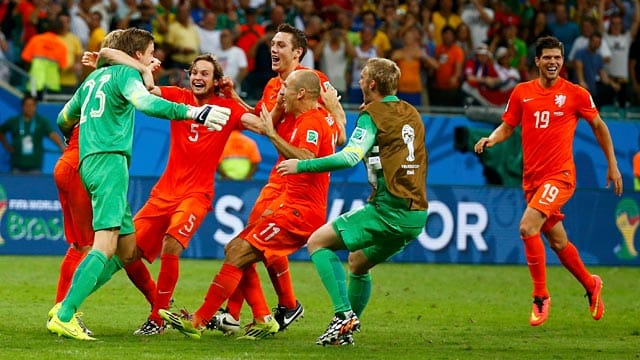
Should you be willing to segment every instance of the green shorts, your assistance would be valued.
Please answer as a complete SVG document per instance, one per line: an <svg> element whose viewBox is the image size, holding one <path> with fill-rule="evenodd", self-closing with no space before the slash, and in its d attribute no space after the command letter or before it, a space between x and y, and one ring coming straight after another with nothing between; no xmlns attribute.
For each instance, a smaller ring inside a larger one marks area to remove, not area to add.
<svg viewBox="0 0 640 360"><path fill-rule="evenodd" d="M82 161L79 171L84 185L90 195L93 212L93 227L94 231L116 228L120 228L120 235L133 233L134 229L131 210L127 198L129 180L128 161L124 155L116 153L99 153L87 156Z"/></svg>
<svg viewBox="0 0 640 360"><path fill-rule="evenodd" d="M427 210L416 211L386 208L368 203L363 208L355 209L340 216L333 221L332 226L349 251L362 250L369 261L375 264L383 262L403 250L405 246L417 237L423 230L426 224Z"/></svg>

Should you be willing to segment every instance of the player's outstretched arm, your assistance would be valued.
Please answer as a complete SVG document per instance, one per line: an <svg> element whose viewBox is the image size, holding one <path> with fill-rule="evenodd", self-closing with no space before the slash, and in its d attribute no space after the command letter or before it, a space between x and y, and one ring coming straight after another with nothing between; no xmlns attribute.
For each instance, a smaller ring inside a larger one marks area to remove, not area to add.
<svg viewBox="0 0 640 360"><path fill-rule="evenodd" d="M299 160L297 159L288 159L282 161L278 164L276 168L277 172L281 175L290 175L297 174L298 172L297 168Z"/></svg>
<svg viewBox="0 0 640 360"><path fill-rule="evenodd" d="M186 115L194 120L194 121L204 125L211 130L218 131L227 123L231 112L229 108L213 105L206 105L199 107L190 107Z"/></svg>
<svg viewBox="0 0 640 360"><path fill-rule="evenodd" d="M241 117L241 122L244 128L255 133L260 134L264 134L262 127L262 122L261 118L250 112L246 112Z"/></svg>
<svg viewBox="0 0 640 360"><path fill-rule="evenodd" d="M359 117L354 131L347 145L340 151L331 155L319 158L291 161L288 160L280 162L276 167L276 171L283 175L293 174L307 172L323 172L344 169L353 167L364 158L364 156L375 144L376 140L377 128L368 114L364 114Z"/></svg>
<svg viewBox="0 0 640 360"><path fill-rule="evenodd" d="M623 183L621 174L617 165L613 144L609 130L606 124L598 114L591 122L589 122L595 137L603 152L607 161L608 165L606 187L609 188L610 184L613 184L613 190L616 195L620 196L623 191Z"/></svg>
<svg viewBox="0 0 640 360"><path fill-rule="evenodd" d="M499 126L491 133L489 137L482 137L474 146L474 151L479 154L483 153L484 149L491 147L509 138L513 133L515 129L514 127L504 122Z"/></svg>
<svg viewBox="0 0 640 360"><path fill-rule="evenodd" d="M110 64L115 64L128 66L138 70L142 77L146 88L150 90L154 89L155 85L152 72L159 68L161 64L160 60L154 58L148 66L144 65L121 50L105 47L99 51L98 61L103 60L107 61Z"/></svg>

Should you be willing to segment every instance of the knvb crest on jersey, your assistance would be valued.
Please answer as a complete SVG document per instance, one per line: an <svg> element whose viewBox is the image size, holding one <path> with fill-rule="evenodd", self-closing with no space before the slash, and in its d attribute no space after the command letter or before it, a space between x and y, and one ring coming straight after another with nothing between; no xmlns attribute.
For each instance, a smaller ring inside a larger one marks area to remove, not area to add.
<svg viewBox="0 0 640 360"><path fill-rule="evenodd" d="M558 94L560 95L555 95L554 102L556 106L561 107L565 104L566 100L566 95Z"/></svg>

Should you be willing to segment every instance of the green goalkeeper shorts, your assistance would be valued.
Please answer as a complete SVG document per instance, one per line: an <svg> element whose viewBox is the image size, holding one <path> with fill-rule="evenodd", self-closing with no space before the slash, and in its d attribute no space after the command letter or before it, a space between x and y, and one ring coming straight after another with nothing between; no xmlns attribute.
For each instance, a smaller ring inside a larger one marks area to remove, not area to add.
<svg viewBox="0 0 640 360"><path fill-rule="evenodd" d="M401 209L391 209L379 206L375 206L368 203L362 208L356 209L341 215L333 221L332 225L335 231L339 235L349 251L362 250L369 261L377 264L385 261L400 251L421 233L426 223L427 215L427 210L414 211ZM416 224L416 226L400 226L399 223L406 224Z"/></svg>
<svg viewBox="0 0 640 360"><path fill-rule="evenodd" d="M93 216L93 227L94 231L116 228L120 228L120 235L133 233L134 229L131 210L127 200L129 177L127 157L118 153L99 153L90 155L84 158L80 166L80 175L85 187L89 194L92 202Z"/></svg>

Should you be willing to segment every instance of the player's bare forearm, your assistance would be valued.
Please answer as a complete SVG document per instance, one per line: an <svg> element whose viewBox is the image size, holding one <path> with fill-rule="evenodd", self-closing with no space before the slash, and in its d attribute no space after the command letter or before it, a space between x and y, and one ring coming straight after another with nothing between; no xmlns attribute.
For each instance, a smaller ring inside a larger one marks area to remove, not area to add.
<svg viewBox="0 0 640 360"><path fill-rule="evenodd" d="M619 196L622 194L623 186L622 177L618 167L611 136L607 126L598 114L594 120L590 122L595 137L604 154L608 164L607 177L607 188L612 182L614 193Z"/></svg>
<svg viewBox="0 0 640 360"><path fill-rule="evenodd" d="M270 141L281 155L287 159L298 159L302 160L315 158L315 156L310 150L298 148L292 145L287 142L281 137L275 133L268 136Z"/></svg>
<svg viewBox="0 0 640 360"><path fill-rule="evenodd" d="M261 118L252 113L246 113L241 116L241 121L244 128L255 133L260 134L264 134L264 132L261 125Z"/></svg>
<svg viewBox="0 0 640 360"><path fill-rule="evenodd" d="M484 137L478 140L474 147L474 151L479 154L483 152L485 148L491 147L509 138L513 133L515 128L508 124L504 122L491 133L489 137Z"/></svg>

